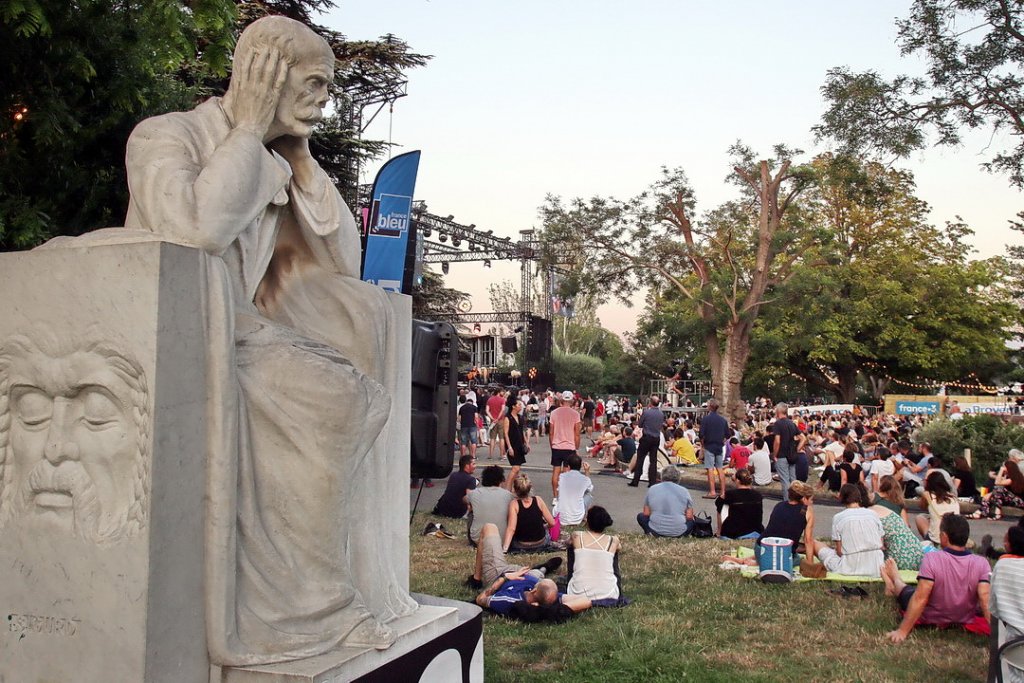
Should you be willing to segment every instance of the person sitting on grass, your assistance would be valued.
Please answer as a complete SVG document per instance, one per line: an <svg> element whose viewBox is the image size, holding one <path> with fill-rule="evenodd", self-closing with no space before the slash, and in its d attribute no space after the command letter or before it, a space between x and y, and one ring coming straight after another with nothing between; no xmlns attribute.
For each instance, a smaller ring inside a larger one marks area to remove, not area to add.
<svg viewBox="0 0 1024 683"><path fill-rule="evenodd" d="M475 457L471 455L463 455L459 460L459 470L450 476L445 490L433 509L431 514L458 519L464 517L468 511L467 498L468 492L476 488L477 481L473 475L475 468Z"/></svg>
<svg viewBox="0 0 1024 683"><path fill-rule="evenodd" d="M885 476L879 478L876 489L876 493L872 501L872 505L877 505L886 508L899 515L908 526L910 525L902 486L897 475L885 475L891 477L891 480L886 480Z"/></svg>
<svg viewBox="0 0 1024 683"><path fill-rule="evenodd" d="M942 473L935 471L928 475L924 483L924 489L921 493L919 503L922 510L928 510L927 514L919 514L915 520L917 528L922 537L938 547L940 542L940 534L939 527L942 516L948 514L959 514L959 503Z"/></svg>
<svg viewBox="0 0 1024 683"><path fill-rule="evenodd" d="M506 553L510 550L521 551L534 550L548 545L551 541L548 530L555 525L555 521L542 497L532 495L532 483L526 474L521 473L512 481L512 489L516 497L508 506L507 528L504 537L503 548Z"/></svg>
<svg viewBox="0 0 1024 683"><path fill-rule="evenodd" d="M680 473L676 466L670 465L661 470L661 482L650 487L644 501L643 511L637 515L637 521L646 535L666 537L681 537L690 533L693 525L693 508L691 496L683 486L679 485Z"/></svg>
<svg viewBox="0 0 1024 683"><path fill-rule="evenodd" d="M586 530L574 532L571 536L567 552L568 579L567 595L584 596L592 600L618 600L621 595L621 577L618 564L619 538L604 532L614 523L606 509L600 506L594 506L589 509L586 516Z"/></svg>
<svg viewBox="0 0 1024 683"><path fill-rule="evenodd" d="M737 488L728 490L715 501L717 511L719 535L722 539L758 539L764 530L763 522L763 499L760 493L752 489L753 477L747 469L738 469L733 476L737 484ZM724 507L728 507L726 520L722 521L722 513Z"/></svg>
<svg viewBox="0 0 1024 683"><path fill-rule="evenodd" d="M906 512L903 506L902 487L893 475L884 475L878 483L879 491L870 509L881 519L883 530L883 550L885 557L894 559L899 570L918 570L924 554L920 542L905 520Z"/></svg>
<svg viewBox="0 0 1024 683"><path fill-rule="evenodd" d="M545 577L561 566L562 558L554 557L532 568L508 564L502 549L497 527L492 524L485 524L481 532L476 554L474 573L465 582L473 588L488 587L475 598L476 604L499 614L508 615L514 611L518 602L537 607L550 606L560 602L575 613L590 608L590 600L582 596L560 596L554 581Z"/></svg>
<svg viewBox="0 0 1024 683"><path fill-rule="evenodd" d="M498 465L490 465L484 469L480 482L481 486L472 490L467 493L467 502L470 508L467 525L470 545L476 546L483 526L488 523L493 523L498 527L499 537L503 538L507 525L509 504L514 500L513 494L501 485L505 483L504 469Z"/></svg>
<svg viewBox="0 0 1024 683"><path fill-rule="evenodd" d="M835 549L812 539L807 544L807 554L816 556L829 572L855 576L878 577L880 568L884 560L883 543L884 530L878 515L860 506L867 494L863 490L863 484L847 484L840 488L839 501L846 508L835 515L832 521L832 538L836 545Z"/></svg>
<svg viewBox="0 0 1024 683"><path fill-rule="evenodd" d="M792 541L793 555L797 555L802 546L809 547L813 539L814 517L813 509L814 495L814 488L805 482L793 481L788 490L788 499L775 505L761 538L768 538L772 537L787 538ZM755 556L751 558L739 558L729 555L721 557L723 561L757 566L762 550L761 541L759 538L754 547Z"/></svg>
<svg viewBox="0 0 1024 683"><path fill-rule="evenodd" d="M944 515L940 524L941 551L926 553L920 567L916 589L905 584L893 559L886 560L881 572L887 595L896 598L903 616L899 627L886 635L894 643L902 643L918 624L940 626L961 625L976 633L989 634L989 618L990 567L987 560L965 549L970 535L969 523L965 517L952 513Z"/></svg>

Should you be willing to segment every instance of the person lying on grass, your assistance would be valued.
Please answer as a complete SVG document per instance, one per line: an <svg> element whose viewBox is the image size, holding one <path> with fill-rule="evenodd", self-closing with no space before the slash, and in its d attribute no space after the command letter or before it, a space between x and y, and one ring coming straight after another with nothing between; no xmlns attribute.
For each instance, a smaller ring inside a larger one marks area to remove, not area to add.
<svg viewBox="0 0 1024 683"><path fill-rule="evenodd" d="M561 596L554 581L545 576L550 573L556 571L563 561L557 556L535 567L510 565L505 558L497 528L494 524L484 524L476 550L475 570L466 583L472 587L488 586L475 599L476 604L499 614L507 615L513 612L517 603L523 602L534 607L546 607L561 603L575 614L591 607L590 599L583 596Z"/></svg>
<svg viewBox="0 0 1024 683"><path fill-rule="evenodd" d="M886 594L897 599L903 618L898 628L886 635L894 643L902 643L918 624L939 626L960 625L973 632L986 635L990 634L989 621L990 566L987 560L965 549L970 533L969 523L965 517L951 513L944 515L940 523L940 541L942 550L926 553L920 567L917 588L908 586L901 578L895 562L891 557L882 567L881 575L885 583Z"/></svg>

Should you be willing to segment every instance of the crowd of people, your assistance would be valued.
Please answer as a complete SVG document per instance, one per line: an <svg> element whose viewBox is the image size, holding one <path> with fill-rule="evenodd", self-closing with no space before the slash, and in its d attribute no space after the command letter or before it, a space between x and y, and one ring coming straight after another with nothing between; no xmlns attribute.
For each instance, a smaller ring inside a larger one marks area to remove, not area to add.
<svg viewBox="0 0 1024 683"><path fill-rule="evenodd" d="M495 611L525 619L564 618L593 606L623 604L618 561L621 539L608 533L612 517L595 500L590 461L607 472L625 474L628 487L648 486L636 523L645 535L674 538L689 535L696 527L691 492L679 482L686 467L704 466L708 497L716 505L715 534L722 539L753 540L755 558L735 561L757 564L763 551L762 539L788 539L795 557L847 578L881 579L905 616L889 638L900 643L916 625L963 625L970 630L985 631L990 611L1005 622L1008 633L1024 634L1024 527L1012 527L1004 539L1004 550L993 574L987 558L970 550L968 517L960 514L963 501L980 504L970 517L999 519L1005 506L1024 507L1024 454L1014 448L998 470L989 473L988 487L979 487L966 459L958 454L938 454L918 436L924 418L843 413L792 414L786 404L751 413L741 426L723 416L715 399L708 401L700 419L678 418L663 410L658 396L650 396L645 405L615 396L602 401L570 392L493 391L477 410L478 397L471 390L460 394L459 471L450 478L435 513L468 518L468 542L477 547L474 571L466 583L481 590L476 602ZM550 445L552 506L535 494L529 476L521 469L531 448L545 437ZM814 503L831 491L843 509L833 516L829 544L814 538ZM507 553L555 550L566 551L567 573L558 577L561 556L531 568L508 563ZM474 454L482 447L506 461L512 470L489 464L476 487ZM782 497L764 522L764 493L778 483ZM900 571L918 572L917 588L905 585ZM561 548L560 527L576 525ZM981 551L998 557L988 544Z"/></svg>

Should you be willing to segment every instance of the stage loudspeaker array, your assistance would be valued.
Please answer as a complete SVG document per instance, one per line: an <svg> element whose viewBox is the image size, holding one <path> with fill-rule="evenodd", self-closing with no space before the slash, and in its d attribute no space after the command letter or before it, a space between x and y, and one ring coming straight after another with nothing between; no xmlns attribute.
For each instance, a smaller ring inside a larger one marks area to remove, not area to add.
<svg viewBox="0 0 1024 683"><path fill-rule="evenodd" d="M526 348L526 364L545 364L550 357L552 349L553 326L552 321L536 316L530 316L528 324L528 332Z"/></svg>
<svg viewBox="0 0 1024 683"><path fill-rule="evenodd" d="M414 320L412 333L411 476L415 478L443 478L449 475L453 467L457 392L457 347L458 341L454 327L449 323Z"/></svg>
<svg viewBox="0 0 1024 683"><path fill-rule="evenodd" d="M503 353L508 354L515 354L518 350L518 343L516 337L501 337L501 348Z"/></svg>

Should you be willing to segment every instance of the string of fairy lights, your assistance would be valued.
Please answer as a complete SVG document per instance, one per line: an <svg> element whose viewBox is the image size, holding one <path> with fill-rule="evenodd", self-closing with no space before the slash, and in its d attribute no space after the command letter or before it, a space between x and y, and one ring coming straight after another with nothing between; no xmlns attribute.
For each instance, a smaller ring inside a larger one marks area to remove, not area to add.
<svg viewBox="0 0 1024 683"><path fill-rule="evenodd" d="M871 362L865 362L863 366L872 368L875 374L884 378L894 384L916 389L933 390L943 387L959 389L966 392L975 391L981 393L996 395L1000 389L996 386L985 384L979 380L974 372L969 373L968 377L973 378L974 382L955 380L942 381L936 380L928 380L917 376L918 382L896 378L886 372L879 364ZM642 361L637 360L637 364L644 368L660 379L668 380L670 378ZM789 370L788 374L795 379L806 382L806 379ZM825 378L833 384L838 386L838 380L825 374Z"/></svg>
<svg viewBox="0 0 1024 683"><path fill-rule="evenodd" d="M877 373L892 383L919 389L936 389L944 386L951 387L967 391L976 391L988 394L997 394L999 390L998 386L983 384L974 372L969 373L969 377L973 378L975 382L967 382L955 380L949 381L942 381L924 380L920 382L913 382L892 377L883 370L878 370L882 367L875 363L869 362L865 366L875 369Z"/></svg>

